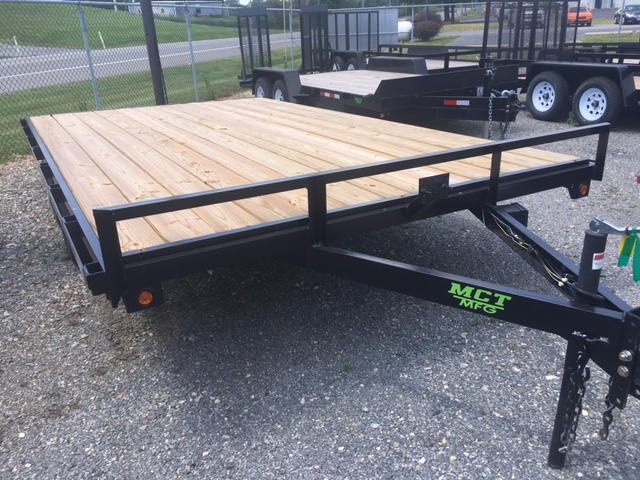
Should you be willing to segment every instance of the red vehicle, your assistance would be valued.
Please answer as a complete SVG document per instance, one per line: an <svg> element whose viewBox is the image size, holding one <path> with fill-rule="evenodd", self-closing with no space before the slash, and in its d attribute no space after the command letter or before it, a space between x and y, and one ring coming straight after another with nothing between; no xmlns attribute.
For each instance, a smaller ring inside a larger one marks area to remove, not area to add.
<svg viewBox="0 0 640 480"><path fill-rule="evenodd" d="M568 23L571 25L582 25L591 26L593 19L592 11L585 6L581 6L579 7L575 6L573 7L569 7L568 14Z"/></svg>

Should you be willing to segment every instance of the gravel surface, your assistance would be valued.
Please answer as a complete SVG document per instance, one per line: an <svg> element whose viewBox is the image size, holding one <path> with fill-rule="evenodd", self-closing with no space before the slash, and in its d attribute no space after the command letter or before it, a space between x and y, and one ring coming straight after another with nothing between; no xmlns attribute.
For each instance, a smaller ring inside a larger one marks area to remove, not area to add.
<svg viewBox="0 0 640 480"><path fill-rule="evenodd" d="M640 430L639 403L631 397L625 411L617 411L608 442L598 438L608 378L595 366L587 390L577 441L562 472L545 466L560 381L565 342L555 336L274 262L227 268L166 283L167 304L135 315L112 309L104 298L92 297L66 251L32 158L0 165L0 479L54 479L87 478L122 479L223 478L246 479L576 479L639 479L640 448L632 435ZM556 296L556 292L468 213L463 212L351 239L350 248ZM578 261L583 233L592 217L603 216L622 225L638 224L638 120L627 120L612 132L604 183L594 183L590 197L573 202L563 189L518 199L530 210L530 226L561 251ZM610 239L603 281L629 303L638 304L638 290L628 269L615 269L618 239ZM566 123L540 123L521 113L512 132L513 138L570 128ZM548 148L593 157L595 145L585 139ZM461 132L475 129L462 121L437 125Z"/></svg>

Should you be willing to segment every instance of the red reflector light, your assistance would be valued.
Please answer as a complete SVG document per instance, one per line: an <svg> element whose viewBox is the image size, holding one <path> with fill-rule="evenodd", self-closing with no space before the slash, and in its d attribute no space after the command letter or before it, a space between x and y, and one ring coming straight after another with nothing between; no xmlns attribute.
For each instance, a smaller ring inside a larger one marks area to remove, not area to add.
<svg viewBox="0 0 640 480"><path fill-rule="evenodd" d="M470 101L466 100L444 100L444 106L470 106Z"/></svg>

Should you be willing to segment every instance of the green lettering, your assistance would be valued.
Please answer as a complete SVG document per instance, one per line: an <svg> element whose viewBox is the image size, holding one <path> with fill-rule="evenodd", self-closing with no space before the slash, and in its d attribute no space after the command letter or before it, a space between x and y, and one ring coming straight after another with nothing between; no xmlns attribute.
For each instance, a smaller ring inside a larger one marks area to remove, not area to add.
<svg viewBox="0 0 640 480"><path fill-rule="evenodd" d="M512 299L512 297L505 295L497 293L493 293L495 298L496 296L497 300L495 303L496 306L500 306L500 307L504 306L505 301L508 301Z"/></svg>
<svg viewBox="0 0 640 480"><path fill-rule="evenodd" d="M474 295L474 299L478 301L483 303L487 303L489 302L491 298L492 292L485 290L481 289L477 289ZM483 294L489 295L487 296L481 297L482 293Z"/></svg>
<svg viewBox="0 0 640 480"><path fill-rule="evenodd" d="M473 287L467 286L463 288L459 283L452 282L450 290L448 292L455 296L468 298L472 298Z"/></svg>

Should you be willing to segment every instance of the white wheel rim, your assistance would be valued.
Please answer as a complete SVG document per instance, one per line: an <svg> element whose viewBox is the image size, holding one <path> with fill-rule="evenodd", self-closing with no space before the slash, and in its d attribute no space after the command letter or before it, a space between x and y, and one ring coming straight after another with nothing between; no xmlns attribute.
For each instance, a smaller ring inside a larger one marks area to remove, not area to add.
<svg viewBox="0 0 640 480"><path fill-rule="evenodd" d="M349 63L347 67L347 70L356 70L356 68L354 64L350 63Z"/></svg>
<svg viewBox="0 0 640 480"><path fill-rule="evenodd" d="M580 97L578 106L581 116L588 121L595 121L601 118L605 113L607 109L607 99L603 91L599 88L589 88Z"/></svg>
<svg viewBox="0 0 640 480"><path fill-rule="evenodd" d="M551 83L546 81L544 82L538 83L534 89L532 97L532 102L533 106L537 111L544 112L548 111L553 105L555 101L556 95L555 89Z"/></svg>
<svg viewBox="0 0 640 480"><path fill-rule="evenodd" d="M274 90L274 100L279 101L285 101L284 95L282 90L281 89L278 89Z"/></svg>
<svg viewBox="0 0 640 480"><path fill-rule="evenodd" d="M265 91L261 85L257 85L259 86L256 86L256 92L255 96L258 98L265 98L266 96Z"/></svg>

